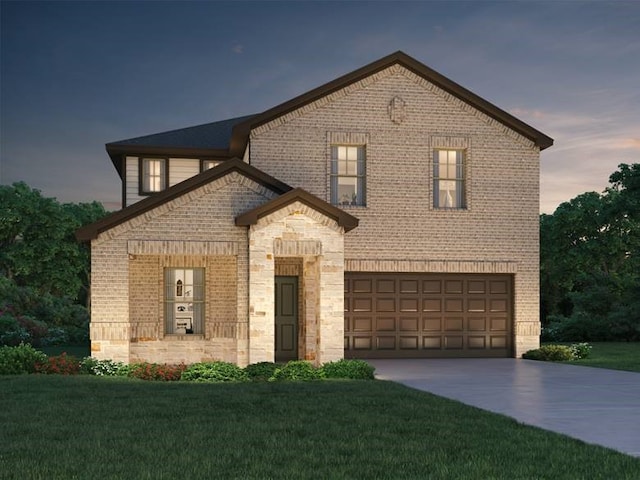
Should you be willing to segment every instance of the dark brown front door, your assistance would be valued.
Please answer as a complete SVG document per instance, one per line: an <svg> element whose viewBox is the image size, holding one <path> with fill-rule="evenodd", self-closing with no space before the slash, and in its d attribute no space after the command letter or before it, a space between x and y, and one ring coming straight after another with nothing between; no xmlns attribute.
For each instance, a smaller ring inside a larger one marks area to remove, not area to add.
<svg viewBox="0 0 640 480"><path fill-rule="evenodd" d="M294 276L275 276L275 357L276 361L283 361L294 360L298 358L298 344L297 340L298 330L298 278Z"/></svg>

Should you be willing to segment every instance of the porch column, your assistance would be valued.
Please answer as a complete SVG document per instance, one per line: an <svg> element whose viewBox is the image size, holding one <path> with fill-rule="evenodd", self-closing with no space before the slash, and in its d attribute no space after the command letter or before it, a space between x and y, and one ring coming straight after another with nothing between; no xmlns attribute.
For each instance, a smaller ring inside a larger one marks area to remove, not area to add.
<svg viewBox="0 0 640 480"><path fill-rule="evenodd" d="M274 309L275 287L275 261L273 249L273 240L264 235L264 230L255 232L253 225L249 232L249 364L266 361L273 362L275 355L275 340L274 336L275 314Z"/></svg>

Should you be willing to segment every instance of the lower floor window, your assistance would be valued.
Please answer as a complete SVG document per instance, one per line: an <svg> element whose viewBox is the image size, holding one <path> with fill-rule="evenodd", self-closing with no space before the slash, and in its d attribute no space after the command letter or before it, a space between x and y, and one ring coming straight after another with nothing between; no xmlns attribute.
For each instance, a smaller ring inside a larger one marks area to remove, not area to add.
<svg viewBox="0 0 640 480"><path fill-rule="evenodd" d="M204 330L204 302L205 298L204 277L204 268L166 268L164 276L165 302L165 333L170 334L202 334Z"/></svg>

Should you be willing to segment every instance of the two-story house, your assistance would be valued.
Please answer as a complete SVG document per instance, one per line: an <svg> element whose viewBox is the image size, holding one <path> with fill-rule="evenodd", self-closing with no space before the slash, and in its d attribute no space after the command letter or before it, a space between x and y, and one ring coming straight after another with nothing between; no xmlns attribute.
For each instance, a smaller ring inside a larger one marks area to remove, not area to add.
<svg viewBox="0 0 640 480"><path fill-rule="evenodd" d="M143 361L172 363L223 360L243 365L262 361L306 359L318 364L346 357L375 358L410 357L513 357L539 345L539 156L554 140L403 53L399 51L264 112L252 115L111 143L105 147L122 180L123 209L78 231L78 239L91 242L92 276L91 348L93 356L128 362Z"/></svg>

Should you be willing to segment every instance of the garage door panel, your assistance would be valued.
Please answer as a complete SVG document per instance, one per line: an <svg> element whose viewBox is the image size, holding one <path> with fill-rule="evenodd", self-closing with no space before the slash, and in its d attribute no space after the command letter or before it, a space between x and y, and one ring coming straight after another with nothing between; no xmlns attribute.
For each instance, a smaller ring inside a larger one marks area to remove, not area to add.
<svg viewBox="0 0 640 480"><path fill-rule="evenodd" d="M442 312L442 299L438 298L424 298L422 304L423 302L423 312Z"/></svg>
<svg viewBox="0 0 640 480"><path fill-rule="evenodd" d="M424 318L423 323L423 330L426 331L440 331L443 329L442 326L442 319L440 318Z"/></svg>
<svg viewBox="0 0 640 480"><path fill-rule="evenodd" d="M359 336L353 338L353 350L365 350L370 351L372 347L372 336Z"/></svg>
<svg viewBox="0 0 640 480"><path fill-rule="evenodd" d="M376 331L396 331L396 322L395 318L388 318L380 317L376 319Z"/></svg>
<svg viewBox="0 0 640 480"><path fill-rule="evenodd" d="M487 319L484 317L474 317L468 319L468 330L471 332L481 332L486 331L487 327Z"/></svg>
<svg viewBox="0 0 640 480"><path fill-rule="evenodd" d="M507 294L509 290L507 280L494 280L490 281L490 294L492 295L503 294Z"/></svg>
<svg viewBox="0 0 640 480"><path fill-rule="evenodd" d="M506 331L508 327L508 323L506 318L498 318L492 317L490 323L490 331Z"/></svg>
<svg viewBox="0 0 640 480"><path fill-rule="evenodd" d="M464 302L462 298L446 298L445 301L445 312L449 313L450 312L462 312L463 308Z"/></svg>
<svg viewBox="0 0 640 480"><path fill-rule="evenodd" d="M353 293L372 293L373 291L372 287L373 281L372 279L354 279L353 282Z"/></svg>
<svg viewBox="0 0 640 480"><path fill-rule="evenodd" d="M486 294L486 281L482 280L469 280L467 284L467 294Z"/></svg>
<svg viewBox="0 0 640 480"><path fill-rule="evenodd" d="M442 337L438 336L425 336L422 341L423 349L430 350L440 350L442 347Z"/></svg>
<svg viewBox="0 0 640 480"><path fill-rule="evenodd" d="M508 338L505 336L491 336L490 339L490 345L492 349L503 349L507 347Z"/></svg>
<svg viewBox="0 0 640 480"><path fill-rule="evenodd" d="M417 312L419 305L419 298L400 298L400 312Z"/></svg>
<svg viewBox="0 0 640 480"><path fill-rule="evenodd" d="M483 298L469 298L468 301L467 307L467 311L472 312L485 312L486 310L486 300Z"/></svg>
<svg viewBox="0 0 640 480"><path fill-rule="evenodd" d="M376 298L376 312L396 312L396 302L394 298Z"/></svg>
<svg viewBox="0 0 640 480"><path fill-rule="evenodd" d="M482 349L480 350L486 349L486 337L482 336L469 336L468 339L468 348L471 349Z"/></svg>
<svg viewBox="0 0 640 480"><path fill-rule="evenodd" d="M394 280L385 279L381 280L376 280L376 293L381 294L391 293L395 293L395 289L396 281Z"/></svg>
<svg viewBox="0 0 640 480"><path fill-rule="evenodd" d="M369 331L373 331L373 325L371 317L355 317L353 320L353 332Z"/></svg>
<svg viewBox="0 0 640 480"><path fill-rule="evenodd" d="M442 280L424 280L422 283L422 294L442 294Z"/></svg>
<svg viewBox="0 0 640 480"><path fill-rule="evenodd" d="M463 331L464 327L464 321L462 317L444 317L444 331Z"/></svg>
<svg viewBox="0 0 640 480"><path fill-rule="evenodd" d="M377 348L380 350L396 350L396 336L377 336Z"/></svg>
<svg viewBox="0 0 640 480"><path fill-rule="evenodd" d="M448 294L459 294L463 293L463 281L461 280L446 280L445 283L445 293Z"/></svg>
<svg viewBox="0 0 640 480"><path fill-rule="evenodd" d="M491 299L490 302L490 311L493 312L506 312L507 310L507 306L508 302L506 298L504 299Z"/></svg>
<svg viewBox="0 0 640 480"><path fill-rule="evenodd" d="M401 336L399 345L400 349L405 350L418 350L419 340L419 336Z"/></svg>
<svg viewBox="0 0 640 480"><path fill-rule="evenodd" d="M418 294L419 292L418 287L419 289L419 284L418 280L400 280L400 293L413 294Z"/></svg>
<svg viewBox="0 0 640 480"><path fill-rule="evenodd" d="M444 348L448 350L453 350L451 349L459 350L463 350L464 340L463 336L444 336Z"/></svg>
<svg viewBox="0 0 640 480"><path fill-rule="evenodd" d="M346 272L345 277L345 355L362 358L425 357L502 357L511 355L512 343L512 311L513 307L512 280L511 275L495 274L434 274L364 273Z"/></svg>
<svg viewBox="0 0 640 480"><path fill-rule="evenodd" d="M365 298L359 297L357 298L353 298L352 304L353 306L353 312L372 312L373 298Z"/></svg>
<svg viewBox="0 0 640 480"><path fill-rule="evenodd" d="M411 331L418 331L419 327L419 317L402 317L400 320L400 332Z"/></svg>

